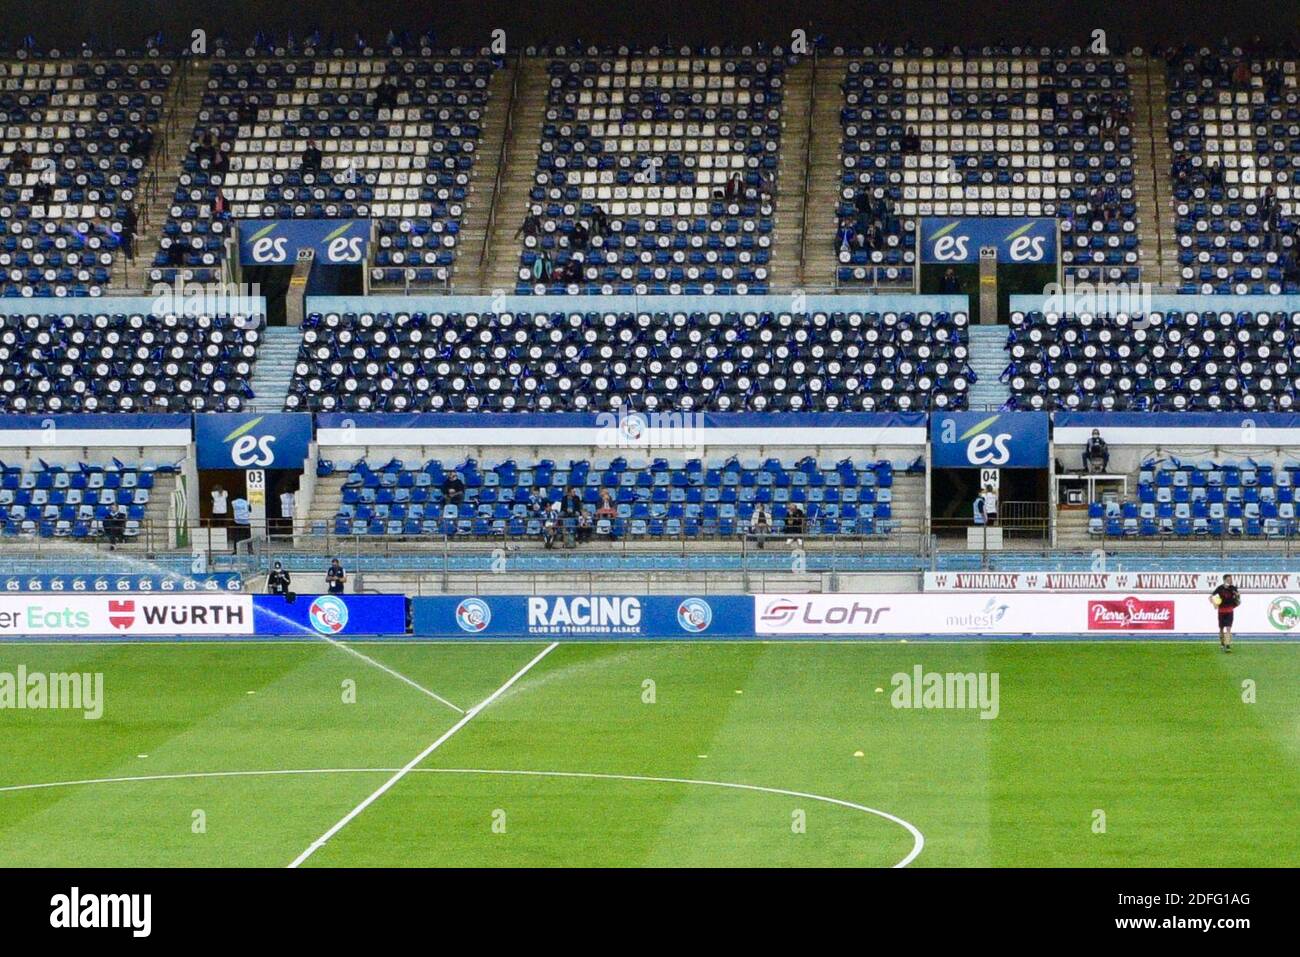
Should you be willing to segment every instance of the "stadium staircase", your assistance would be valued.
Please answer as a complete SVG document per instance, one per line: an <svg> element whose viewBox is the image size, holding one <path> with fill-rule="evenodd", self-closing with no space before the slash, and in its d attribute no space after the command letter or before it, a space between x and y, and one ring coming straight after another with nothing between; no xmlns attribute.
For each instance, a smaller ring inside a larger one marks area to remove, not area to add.
<svg viewBox="0 0 1300 957"><path fill-rule="evenodd" d="M545 57L528 57L520 64L515 102L510 105L512 129L505 150L500 193L496 198L495 220L488 241L487 255L476 284L483 291L502 290L513 294L518 274L522 244L515 236L526 215L529 192L534 184L537 166L537 148L543 125L549 89L547 70L549 59ZM498 154L484 156L484 177L495 176Z"/></svg>
<svg viewBox="0 0 1300 957"><path fill-rule="evenodd" d="M1169 172L1172 158L1168 140L1167 91L1163 59L1140 56L1131 61L1131 87L1133 92L1135 173L1137 189L1139 248L1143 282L1152 284L1160 291L1176 292L1179 270L1177 258L1178 250L1169 180Z"/></svg>
<svg viewBox="0 0 1300 957"><path fill-rule="evenodd" d="M496 187L496 166L506 134L508 116L512 106L510 99L513 80L519 67L517 61L508 61L504 67L495 71L490 82L488 104L484 115L483 128L471 174L471 185L465 208L465 215L460 234L452 279L452 287L460 292L476 292L479 287L480 258L482 254Z"/></svg>
<svg viewBox="0 0 1300 957"><path fill-rule="evenodd" d="M110 294L125 294L131 292L149 292L154 284L148 278L151 265L159 249L162 230L168 219L182 169L183 160L189 149L207 85L209 63L207 59L181 61L167 92L159 128L155 132L155 149L141 182L153 177L153 187L138 199L136 209L138 221L134 262L121 261L125 269L115 268Z"/></svg>
<svg viewBox="0 0 1300 957"><path fill-rule="evenodd" d="M968 400L970 409L999 409L1010 399L1009 386L998 380L1009 361L1005 349L1007 333L1007 326L971 324L968 328L969 346L969 363L978 378L969 391Z"/></svg>
<svg viewBox="0 0 1300 957"><path fill-rule="evenodd" d="M812 89L812 59L806 58L786 72L782 110L781 146L774 213L775 225L771 272L772 287L778 291L802 286L799 270L799 253L805 227L808 197L805 191L808 150L808 122Z"/></svg>
<svg viewBox="0 0 1300 957"><path fill-rule="evenodd" d="M254 396L248 405L250 411L262 413L283 411L291 382L303 332L298 327L275 326L264 329L264 339L259 348L252 379L250 383Z"/></svg>
<svg viewBox="0 0 1300 957"><path fill-rule="evenodd" d="M801 281L807 289L815 290L833 287L838 259L835 246L836 218L835 212L840 191L842 130L840 123L840 110L843 98L838 86L845 76L846 64L842 57L818 57L811 152L811 170L807 209L804 274Z"/></svg>

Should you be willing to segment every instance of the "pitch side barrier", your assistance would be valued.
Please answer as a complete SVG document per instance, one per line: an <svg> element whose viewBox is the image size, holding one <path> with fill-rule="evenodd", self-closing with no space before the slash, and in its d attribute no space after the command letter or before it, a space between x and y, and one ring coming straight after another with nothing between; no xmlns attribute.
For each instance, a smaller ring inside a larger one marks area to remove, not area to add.
<svg viewBox="0 0 1300 957"><path fill-rule="evenodd" d="M1217 616L1205 593L1179 592L979 593L775 594L723 596L552 595L452 596L412 599L412 621L414 636L444 640L576 640L895 639L904 637L1156 639L1211 635L1217 631ZM1236 616L1236 634L1285 639L1300 636L1300 598L1288 592L1248 593Z"/></svg>
<svg viewBox="0 0 1300 957"><path fill-rule="evenodd" d="M1129 593L1093 591L776 594L704 596L626 595L553 595L449 596L409 598L403 595L299 595L293 602L277 596L218 593L56 593L0 594L0 641L66 640L143 641L230 640L596 640L750 640L950 638L1075 638L1157 640L1211 635L1217 630L1217 614L1203 591L1137 591ZM1291 591L1246 591L1234 625L1236 634L1285 640L1300 637L1300 593Z"/></svg>
<svg viewBox="0 0 1300 957"><path fill-rule="evenodd" d="M191 592L71 593L53 591L18 594L0 594L0 640L21 641L63 640L145 641L225 640L284 640L402 638L409 634L408 599L403 595L299 595L291 602L279 596Z"/></svg>

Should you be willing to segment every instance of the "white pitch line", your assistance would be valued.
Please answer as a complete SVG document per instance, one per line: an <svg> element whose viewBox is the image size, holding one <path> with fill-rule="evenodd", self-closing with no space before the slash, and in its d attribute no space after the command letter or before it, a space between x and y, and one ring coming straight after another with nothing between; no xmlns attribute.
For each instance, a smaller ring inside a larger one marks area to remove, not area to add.
<svg viewBox="0 0 1300 957"><path fill-rule="evenodd" d="M343 643L327 636L321 636L329 643L355 656L414 688L433 699L445 705L460 714L465 714L464 710L431 690L424 687L408 677Z"/></svg>
<svg viewBox="0 0 1300 957"><path fill-rule="evenodd" d="M924 835L911 823L893 814L850 801L799 791L740 783L670 777L611 773L528 770L441 768L414 768L410 773L518 776L567 778L704 786L796 797L842 807L877 816L903 827L913 837L913 847L906 856L891 867L900 868L908 866L921 853L925 843ZM148 775L0 786L0 793L76 786L192 779L333 774L368 774L391 773L399 769L385 768L336 768L332 769L305 769L201 772Z"/></svg>
<svg viewBox="0 0 1300 957"><path fill-rule="evenodd" d="M471 721L474 717L511 687L539 662L558 646L558 642L552 642L485 699L465 713L454 725L402 768L309 846L287 866L291 869L297 868L366 809L394 786L413 769Z"/></svg>

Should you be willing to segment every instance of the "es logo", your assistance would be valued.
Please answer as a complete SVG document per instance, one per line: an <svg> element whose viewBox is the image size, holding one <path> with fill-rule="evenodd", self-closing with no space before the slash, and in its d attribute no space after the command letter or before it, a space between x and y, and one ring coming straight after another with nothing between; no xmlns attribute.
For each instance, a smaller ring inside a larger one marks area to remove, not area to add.
<svg viewBox="0 0 1300 957"><path fill-rule="evenodd" d="M287 239L283 237L263 237L254 239L250 245L250 253L254 262L262 264L275 263L283 263L288 261Z"/></svg>
<svg viewBox="0 0 1300 957"><path fill-rule="evenodd" d="M363 258L363 237L339 237L330 240L326 246L326 261L332 263L353 263L360 262Z"/></svg>
<svg viewBox="0 0 1300 957"><path fill-rule="evenodd" d="M1019 226L1004 238L998 239L984 231L982 244L997 244L1000 258L1004 256L1010 261L1016 263L1042 262L1046 258L1048 237L1041 235L1033 235L1034 221ZM952 222L933 233L930 239L932 257L935 262L964 263L972 262L972 239L970 235L957 232L960 222Z"/></svg>
<svg viewBox="0 0 1300 957"><path fill-rule="evenodd" d="M230 452L233 465L243 468L264 468L272 466L275 460L274 451L272 447L276 440L274 435L255 435L251 432L265 417L259 416L238 427L225 437L224 443L230 444Z"/></svg>
<svg viewBox="0 0 1300 957"><path fill-rule="evenodd" d="M943 235L934 240L933 247L935 259L941 262L965 262L969 257L968 237L961 235Z"/></svg>
<svg viewBox="0 0 1300 957"><path fill-rule="evenodd" d="M253 262L259 264L288 264L301 247L315 247L318 255L323 255L325 262L335 264L349 264L363 262L365 255L365 236L345 236L354 223L348 220L323 237L303 235L300 241L291 243L290 237L273 235L278 224L272 223L260 229L251 236L248 245L248 253Z"/></svg>
<svg viewBox="0 0 1300 957"><path fill-rule="evenodd" d="M947 417L943 420L941 440L945 443L965 443L964 451L965 461L972 466L1001 466L1010 462L1011 454L1009 446L1012 436L1010 432L995 432L990 429L998 419L999 415L994 415L979 422L969 428L959 436L955 435L957 426L956 420Z"/></svg>
<svg viewBox="0 0 1300 957"><path fill-rule="evenodd" d="M1038 262L1043 260L1045 251L1045 238L1040 236L1030 236L1026 235L1017 237L1011 240L1008 250L1012 262Z"/></svg>

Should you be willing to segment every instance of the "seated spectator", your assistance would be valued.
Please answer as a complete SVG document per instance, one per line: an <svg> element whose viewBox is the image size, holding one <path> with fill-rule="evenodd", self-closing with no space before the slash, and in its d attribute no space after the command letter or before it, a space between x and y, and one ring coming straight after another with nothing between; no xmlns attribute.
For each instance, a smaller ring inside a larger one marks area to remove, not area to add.
<svg viewBox="0 0 1300 957"><path fill-rule="evenodd" d="M204 133L199 145L195 151L195 156L200 164L206 163L210 165L214 158L216 149L213 131L209 130Z"/></svg>
<svg viewBox="0 0 1300 957"><path fill-rule="evenodd" d="M1107 443L1101 437L1098 429L1093 429L1083 453L1084 472L1105 472L1109 465L1109 451Z"/></svg>
<svg viewBox="0 0 1300 957"><path fill-rule="evenodd" d="M560 510L560 503L557 501L552 503L545 511L542 527L542 537L545 548L549 549L553 548L556 541L562 537L563 531L563 517Z"/></svg>
<svg viewBox="0 0 1300 957"><path fill-rule="evenodd" d="M398 87L392 79L386 77L376 89L375 104L375 109L395 109L398 104Z"/></svg>
<svg viewBox="0 0 1300 957"><path fill-rule="evenodd" d="M465 490L465 482L458 471L453 470L445 476L442 487L445 503L459 505L463 502Z"/></svg>
<svg viewBox="0 0 1300 957"><path fill-rule="evenodd" d="M725 198L729 201L735 201L744 197L744 181L741 172L735 172L728 180L725 187Z"/></svg>
<svg viewBox="0 0 1300 957"><path fill-rule="evenodd" d="M590 542L594 534L594 527L591 513L585 508L578 511L576 541L581 544Z"/></svg>
<svg viewBox="0 0 1300 957"><path fill-rule="evenodd" d="M584 222L580 221L575 224L570 236L570 246L576 250L584 250L588 248L590 237L590 233Z"/></svg>
<svg viewBox="0 0 1300 957"><path fill-rule="evenodd" d="M527 215L514 235L515 240L521 236L532 237L538 236L541 233L542 225L538 207L532 207Z"/></svg>
<svg viewBox="0 0 1300 957"><path fill-rule="evenodd" d="M804 521L805 516L802 510L798 504L791 504L787 513L785 524L785 528L786 534L796 538L803 535L805 526Z"/></svg>
<svg viewBox="0 0 1300 957"><path fill-rule="evenodd" d="M919 153L921 148L921 140L918 132L916 126L909 126L901 138L900 144L902 152L909 154Z"/></svg>
<svg viewBox="0 0 1300 957"><path fill-rule="evenodd" d="M954 267L948 267L945 271L941 279L940 286L940 292L946 294L959 294L962 290Z"/></svg>
<svg viewBox="0 0 1300 957"><path fill-rule="evenodd" d="M595 512L595 517L597 521L602 520L613 520L617 514L611 494L608 489L601 489L599 499L599 503Z"/></svg>
<svg viewBox="0 0 1300 957"><path fill-rule="evenodd" d="M597 204L593 208L591 216L592 223L592 227L595 233L603 238L608 238L612 232L606 212L601 205Z"/></svg>
<svg viewBox="0 0 1300 957"><path fill-rule="evenodd" d="M303 152L301 166L302 172L319 173L322 163L322 154L320 149L316 145L315 140L309 139Z"/></svg>

